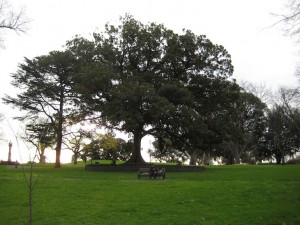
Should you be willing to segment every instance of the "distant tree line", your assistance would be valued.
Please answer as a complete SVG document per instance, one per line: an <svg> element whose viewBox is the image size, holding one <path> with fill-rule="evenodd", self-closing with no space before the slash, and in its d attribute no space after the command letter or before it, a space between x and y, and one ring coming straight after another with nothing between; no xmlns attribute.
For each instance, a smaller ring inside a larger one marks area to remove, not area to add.
<svg viewBox="0 0 300 225"><path fill-rule="evenodd" d="M151 23L145 25L130 16L121 17L119 26L107 24L103 33L94 33L92 41L78 36L67 42L65 50L51 52L47 55L39 56L32 59L25 58L24 62L20 64L17 72L12 75L12 85L21 91L16 97L6 95L3 99L4 103L14 106L26 113L16 118L27 123L26 136L27 140L34 143L40 149L55 145L56 155L55 167L60 167L60 157L62 145L72 150L74 163L80 157L85 161L87 157L111 159L113 163L119 159L129 164L145 163L141 153L141 141L144 136L151 135L155 138L154 148L150 153L153 158L164 161L181 162L189 159L192 166L207 157L222 157L227 164L260 161L275 157L278 163L284 163L284 157L294 155L299 150L299 107L294 103L297 90L282 90L282 102L269 109L259 96L238 85L231 77L233 68L230 55L222 45L213 44L205 35L196 35L189 30L183 30L182 34L176 34L161 24ZM73 132L72 128L79 127L87 121L99 127L131 134L132 140L127 142L116 138L109 133L100 136L82 129Z"/></svg>

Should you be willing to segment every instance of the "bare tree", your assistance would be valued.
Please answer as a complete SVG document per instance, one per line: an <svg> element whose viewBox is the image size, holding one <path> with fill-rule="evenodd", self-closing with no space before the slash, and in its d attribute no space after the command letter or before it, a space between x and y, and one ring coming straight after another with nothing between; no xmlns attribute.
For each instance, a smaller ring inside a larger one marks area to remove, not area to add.
<svg viewBox="0 0 300 225"><path fill-rule="evenodd" d="M84 129L78 129L80 130L68 132L70 133L64 137L63 143L66 147L68 149L72 151L73 152L72 161L75 164L77 164L78 158L81 157L84 150L83 145L84 147L84 140L92 137L92 133L88 131L82 130Z"/></svg>
<svg viewBox="0 0 300 225"><path fill-rule="evenodd" d="M284 26L283 29L286 34L288 35L295 36L300 42L300 38L296 36L300 33L300 1L298 0L287 0L287 4L286 4L284 9L283 9L282 13L271 13L278 18L279 18L276 23L274 23L271 27L281 24L285 25Z"/></svg>
<svg viewBox="0 0 300 225"><path fill-rule="evenodd" d="M239 82L240 85L246 92L254 94L257 97L263 102L267 104L268 105L272 105L274 102L274 97L272 91L267 87L266 83L263 83L257 84L246 81L243 81Z"/></svg>
<svg viewBox="0 0 300 225"><path fill-rule="evenodd" d="M299 137L300 135L300 120L299 116L300 104L300 88L298 87L296 88L281 88L279 91L279 101L281 101L281 105L282 105L284 109L286 114L291 118L294 123L295 126L299 133Z"/></svg>
<svg viewBox="0 0 300 225"><path fill-rule="evenodd" d="M0 0L0 47L3 47L3 43L4 39L3 36L5 35L5 31L8 30L12 30L16 32L18 34L26 32L27 28L27 25L29 21L26 17L24 8L22 8L18 11L14 11L13 7L9 4L7 0Z"/></svg>
<svg viewBox="0 0 300 225"><path fill-rule="evenodd" d="M41 117L34 120L29 121L29 122L25 127L25 133L22 137L22 138L25 142L29 143L35 147L36 149L36 153L40 163L45 163L46 161L45 150L48 148L52 148L55 143L55 140L56 136L54 132L53 126L49 123L47 119Z"/></svg>

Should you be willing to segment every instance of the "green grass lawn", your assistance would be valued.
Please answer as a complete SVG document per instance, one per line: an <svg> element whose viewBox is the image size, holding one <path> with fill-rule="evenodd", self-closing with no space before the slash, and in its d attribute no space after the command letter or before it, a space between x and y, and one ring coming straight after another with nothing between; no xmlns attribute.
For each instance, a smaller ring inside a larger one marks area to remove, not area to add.
<svg viewBox="0 0 300 225"><path fill-rule="evenodd" d="M34 177L39 176L33 195L33 225L91 225L95 224L106 225L125 224L130 225L134 224L138 225L181 224L187 225L192 224L240 225L245 224L253 225L274 224L291 224L300 225L300 165L294 165L279 166L273 165L238 166L208 166L204 172L190 173L166 173L166 180L137 180L137 174L129 172L86 172L82 165L76 166L65 165L60 169L55 169L50 166L41 167L37 164L34 170ZM21 168L16 169L5 166L0 166L0 225L28 225L29 210L28 205L28 188ZM25 169L27 177L29 169Z"/></svg>

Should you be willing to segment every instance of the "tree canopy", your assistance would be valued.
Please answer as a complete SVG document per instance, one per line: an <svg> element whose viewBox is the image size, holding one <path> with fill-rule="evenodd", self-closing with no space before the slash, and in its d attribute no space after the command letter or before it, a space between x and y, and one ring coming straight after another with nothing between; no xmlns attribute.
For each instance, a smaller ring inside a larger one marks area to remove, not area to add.
<svg viewBox="0 0 300 225"><path fill-rule="evenodd" d="M300 142L299 141L299 132L297 128L297 124L285 113L285 108L281 105L276 105L269 111L268 116L267 125L267 129L264 136L264 140L261 151L265 156L269 158L274 157L276 160L277 165L281 163L284 164L285 162L285 156L292 156L299 151ZM299 112L297 112L298 116L299 118Z"/></svg>
<svg viewBox="0 0 300 225"><path fill-rule="evenodd" d="M199 81L201 77L205 83L209 80L219 80L224 83L232 74L233 68L230 55L223 46L214 44L204 35L196 35L188 30L184 30L182 34L177 34L160 24L150 23L145 25L126 14L118 27L107 23L105 33L94 34L94 39L91 41L78 37L68 43L68 49L79 59L82 66L77 80L79 84L78 89L81 93L83 104L87 104L92 111L101 113L100 123L112 128L121 130L133 134L134 150L129 163L143 163L144 161L141 155L141 139L148 134L158 136L163 132L175 135L174 128L178 131L185 129L188 123L202 116L197 108L206 107L197 105L196 91L192 90L194 85L194 89L201 89L206 84ZM211 93L206 92L207 97L214 94L215 89Z"/></svg>

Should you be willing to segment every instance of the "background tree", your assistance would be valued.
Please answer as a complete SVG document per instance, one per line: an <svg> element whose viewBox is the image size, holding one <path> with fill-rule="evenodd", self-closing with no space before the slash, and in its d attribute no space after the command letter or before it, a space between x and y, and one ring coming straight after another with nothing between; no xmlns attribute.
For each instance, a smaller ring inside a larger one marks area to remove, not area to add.
<svg viewBox="0 0 300 225"><path fill-rule="evenodd" d="M81 155L85 162L87 158L91 158L93 160L111 160L113 165L115 165L117 160L125 161L129 159L132 152L132 148L133 144L131 140L130 139L127 143L124 139L119 138L115 138L113 133L108 133L104 134L101 134L91 135L91 140L89 144L84 144L83 150L81 151L85 153Z"/></svg>
<svg viewBox="0 0 300 225"><path fill-rule="evenodd" d="M189 31L184 31L182 35L177 34L161 25L153 23L145 25L127 15L121 19L121 26L106 25L106 33L94 35L94 48L91 47L91 42L81 38L77 38L68 43L69 50L84 61L82 70L79 76L84 104L88 104L93 111L101 112L100 124L132 134L134 146L133 151L128 163L145 163L141 155L141 139L148 134L156 136L163 132L172 132L175 123L187 126L185 120L195 114L194 101L195 97L188 87L191 80L195 77L208 77L222 79L228 78L233 72L230 56L222 46L214 44L203 35L198 36ZM93 58L85 52L93 48L94 54ZM93 64L88 63L91 60Z"/></svg>
<svg viewBox="0 0 300 225"><path fill-rule="evenodd" d="M60 157L63 137L64 127L70 122L74 121L74 115L76 115L76 109L73 104L76 100L76 96L72 90L71 86L73 85L71 77L76 67L76 61L72 55L67 51L64 52L54 51L46 55L37 57L32 60L25 58L25 62L19 65L19 69L16 73L12 74L12 85L20 90L20 93L15 97L6 95L3 99L3 102L18 108L22 111L26 112L25 114L16 118L22 121L26 119L33 120L45 115L56 134L56 156L55 167L58 168L61 166L60 161Z"/></svg>
<svg viewBox="0 0 300 225"><path fill-rule="evenodd" d="M218 156L212 154L215 150L216 146L220 145L229 136L237 132L237 130L234 125L236 118L236 107L240 92L239 86L234 82L224 79L210 77L196 76L191 79L188 87L193 96L191 105L189 107L189 114L185 113L185 118L181 120L175 120L172 125L170 122L167 131L161 134L161 138L166 137L171 138L173 147L189 155L190 157L190 165L195 165L199 160L203 162L203 155L212 156Z"/></svg>
<svg viewBox="0 0 300 225"><path fill-rule="evenodd" d="M252 83L247 81L243 81L238 84L241 86L241 87L245 92L250 93L254 95L262 101L260 102L266 103L264 104L270 105L274 104L274 96L271 90L267 87L266 83L258 83L260 84Z"/></svg>
<svg viewBox="0 0 300 225"><path fill-rule="evenodd" d="M299 98L300 100L300 87L295 87L297 88L280 88L279 91L278 96L278 100L282 106L284 110L286 115L292 120L298 132L298 136L300 139L300 120L299 116L300 104Z"/></svg>
<svg viewBox="0 0 300 225"><path fill-rule="evenodd" d="M99 138L100 140L100 146L102 151L102 155L103 159L110 160L112 160L112 164L114 165L116 164L117 156L117 148L118 142L116 138L114 138L114 134L110 133L106 133L108 134L100 134Z"/></svg>
<svg viewBox="0 0 300 225"><path fill-rule="evenodd" d="M92 134L89 132L82 129L80 129L76 131L70 131L69 133L64 136L63 143L66 147L68 149L73 152L72 158L72 162L75 164L77 164L78 159L81 158L82 158L82 156L85 152L84 145L84 141L92 137Z"/></svg>
<svg viewBox="0 0 300 225"><path fill-rule="evenodd" d="M148 152L151 158L158 160L160 162L164 162L181 164L187 160L189 156L187 152L185 151L176 149L172 142L169 138L160 138L152 143L154 148L153 150L148 150Z"/></svg>
<svg viewBox="0 0 300 225"><path fill-rule="evenodd" d="M83 148L83 152L84 152L81 156L84 162L87 162L88 159L95 160L100 160L101 158L101 149L100 140L98 139L92 139L90 143L86 144L84 144Z"/></svg>
<svg viewBox="0 0 300 225"><path fill-rule="evenodd" d="M124 139L120 138L116 138L117 142L116 151L117 156L116 157L118 160L125 161L129 160L132 153L133 146L133 142L132 140L128 140L127 143Z"/></svg>
<svg viewBox="0 0 300 225"><path fill-rule="evenodd" d="M195 157L197 156L202 158L203 154L211 155L216 146L222 143L222 141L230 135L234 134L236 129L233 125L236 117L235 113L236 113L235 107L239 98L240 88L236 83L224 79L201 77L196 77L191 82L190 88L196 98L195 99L195 111L198 113L194 120L189 122L186 127L187 131L183 137L185 139L184 143L189 145L187 148L190 155L190 164L195 165L198 159Z"/></svg>
<svg viewBox="0 0 300 225"><path fill-rule="evenodd" d="M47 122L47 120L41 119L41 118L36 121L33 121L25 126L25 135L23 138L25 141L35 146L36 150L38 154L38 158L40 163L44 163L46 162L46 158L45 153L46 148L50 148L55 144L56 134L53 129L52 124Z"/></svg>
<svg viewBox="0 0 300 225"><path fill-rule="evenodd" d="M233 107L229 108L223 108L229 113L218 122L222 122L225 127L222 137L221 142L217 145L214 146L216 151L212 151L216 156L223 157L227 164L240 163L240 158L247 159L249 163L249 157L252 158L255 154L258 147L258 139L262 136L265 129L265 114L267 107L260 99L253 94L242 90L238 94L238 98L233 103ZM220 127L222 128L222 124Z"/></svg>
<svg viewBox="0 0 300 225"><path fill-rule="evenodd" d="M293 120L290 119L285 112L284 107L276 104L268 114L268 125L267 130L265 134L265 138L264 147L262 150L266 156L270 158L273 157L276 159L277 164L285 163L285 156L289 156L293 155L298 151L299 147L299 139L297 134L297 130L295 128Z"/></svg>
<svg viewBox="0 0 300 225"><path fill-rule="evenodd" d="M29 21L26 17L25 12L23 8L16 12L13 9L9 2L5 0L0 0L0 47L3 47L3 43L4 39L3 37L5 33L5 30L12 30L18 33L24 33L27 29L27 25Z"/></svg>
<svg viewBox="0 0 300 225"><path fill-rule="evenodd" d="M279 17L279 20L272 26L279 24L284 24L284 28L283 28L286 34L288 34L292 36L296 36L297 39L299 39L299 37L297 37L300 32L300 22L299 24L300 18L300 4L299 0L288 0L286 6L282 12L283 13L274 13L275 16Z"/></svg>
<svg viewBox="0 0 300 225"><path fill-rule="evenodd" d="M267 105L259 98L253 94L248 92L242 92L240 98L237 105L238 117L238 126L241 131L242 135L242 141L240 142L239 149L240 153L234 158L242 158L247 161L242 161L245 163L250 163L251 160L255 158L255 155L258 149L258 144L259 140L262 136L266 126L265 122L265 118L267 111Z"/></svg>

